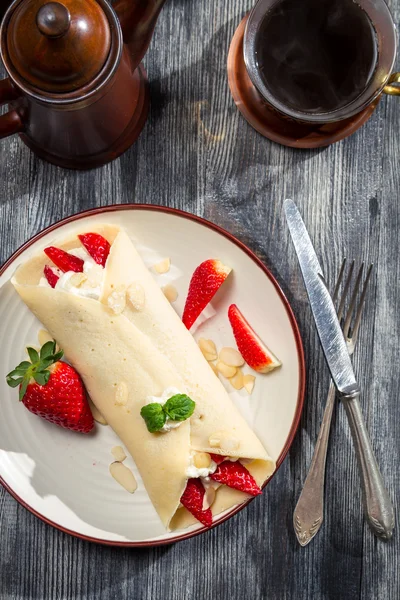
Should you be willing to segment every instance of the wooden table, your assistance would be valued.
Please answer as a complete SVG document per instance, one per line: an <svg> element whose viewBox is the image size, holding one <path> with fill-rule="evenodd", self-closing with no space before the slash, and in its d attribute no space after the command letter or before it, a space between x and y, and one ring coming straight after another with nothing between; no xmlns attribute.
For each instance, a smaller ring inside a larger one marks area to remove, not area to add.
<svg viewBox="0 0 400 600"><path fill-rule="evenodd" d="M336 409L328 458L325 524L315 540L304 549L297 544L292 526L292 514L312 456L328 387L328 376L282 213L282 201L289 196L298 202L328 277L334 278L344 255L376 263L376 285L370 294L355 364L363 389L362 404L376 454L391 495L398 508L400 473L399 279L400 177L400 112L397 98L384 98L370 121L353 137L328 148L315 151L293 150L275 145L253 131L237 111L229 93L225 67L230 40L245 11L251 7L251 0L168 0L145 62L151 83L152 108L149 120L136 146L114 163L90 172L65 171L40 161L16 137L0 142L0 261L4 261L19 245L48 224L83 209L116 203L152 203L180 208L202 216L226 228L256 251L277 277L292 304L302 332L308 370L306 401L300 428L286 460L264 494L235 517L205 535L167 547L143 550L113 549L79 541L46 525L19 505L6 491L0 490L0 600L28 599L205 600L367 599L397 600L400 596L400 538L398 530L388 545L374 538L363 520L359 480L348 425L341 405ZM398 23L400 2L391 5Z"/></svg>

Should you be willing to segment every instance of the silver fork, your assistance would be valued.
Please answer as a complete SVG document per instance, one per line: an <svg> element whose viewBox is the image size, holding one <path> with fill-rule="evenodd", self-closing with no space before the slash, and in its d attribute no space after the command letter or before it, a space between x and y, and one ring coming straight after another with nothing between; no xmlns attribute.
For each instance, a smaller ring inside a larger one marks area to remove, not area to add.
<svg viewBox="0 0 400 600"><path fill-rule="evenodd" d="M349 423L355 448L360 473L365 516L374 534L383 539L387 540L391 538L394 526L394 515L393 506L384 485L371 445L358 400L343 401ZM305 547L318 532L323 522L325 467L329 435L335 398L335 388L331 380L323 418L310 469L293 515L293 522L298 542ZM348 309L343 324L343 332L350 356L354 351L360 326L362 311L373 265L368 268L357 309L357 296L361 286L364 264L362 264L358 273ZM345 282L337 313L340 322L343 316L345 304L353 276L354 260L350 266L349 272ZM342 264L333 295L333 300L336 304L345 272L346 258ZM353 326L349 328L355 314Z"/></svg>

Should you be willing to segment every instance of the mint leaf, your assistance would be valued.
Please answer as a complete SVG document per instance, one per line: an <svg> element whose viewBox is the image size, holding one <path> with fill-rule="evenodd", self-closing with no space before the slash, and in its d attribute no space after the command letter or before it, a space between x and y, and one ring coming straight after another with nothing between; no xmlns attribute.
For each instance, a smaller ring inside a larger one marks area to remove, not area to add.
<svg viewBox="0 0 400 600"><path fill-rule="evenodd" d="M148 431L152 433L156 432L161 430L165 423L166 419L166 415L161 404L157 403L152 403L147 405L143 406L140 413L145 421Z"/></svg>
<svg viewBox="0 0 400 600"><path fill-rule="evenodd" d="M178 421L183 421L190 417L193 413L195 408L195 402L185 394L177 394L168 399L168 401L164 404L163 408L165 412L171 420Z"/></svg>

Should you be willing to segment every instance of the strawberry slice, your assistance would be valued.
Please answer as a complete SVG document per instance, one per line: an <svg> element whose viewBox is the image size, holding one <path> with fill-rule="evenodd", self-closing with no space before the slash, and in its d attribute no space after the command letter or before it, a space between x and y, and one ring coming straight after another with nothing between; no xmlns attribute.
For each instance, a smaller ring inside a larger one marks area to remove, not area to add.
<svg viewBox="0 0 400 600"><path fill-rule="evenodd" d="M45 265L44 270L44 275L47 280L49 284L54 289L59 279L59 277L51 266L47 265Z"/></svg>
<svg viewBox="0 0 400 600"><path fill-rule="evenodd" d="M234 334L238 349L244 359L249 366L260 373L267 373L278 367L282 364L279 360L267 347L257 335L236 305L232 304L229 308L228 315Z"/></svg>
<svg viewBox="0 0 400 600"><path fill-rule="evenodd" d="M204 525L208 527L212 525L212 513L210 508L203 510L203 500L205 493L205 489L200 479L192 478L188 480L187 485L180 501L185 508L199 521Z"/></svg>
<svg viewBox="0 0 400 600"><path fill-rule="evenodd" d="M217 464L219 465L221 463L225 461L226 457L221 455L211 453L210 455L212 460Z"/></svg>
<svg viewBox="0 0 400 600"><path fill-rule="evenodd" d="M105 266L111 247L108 241L104 237L99 234L95 233L85 233L87 234L78 235L78 237L84 247L95 262L105 268Z"/></svg>
<svg viewBox="0 0 400 600"><path fill-rule="evenodd" d="M52 246L44 249L45 253L60 270L64 272L70 271L79 272L83 272L84 261L81 259L58 248Z"/></svg>
<svg viewBox="0 0 400 600"><path fill-rule="evenodd" d="M254 478L244 466L238 461L234 462L226 461L220 464L214 473L210 475L211 479L217 482L249 494L253 496L256 496L262 493L262 491L257 484Z"/></svg>
<svg viewBox="0 0 400 600"><path fill-rule="evenodd" d="M194 272L190 282L188 294L185 305L182 320L187 329L191 328L193 324L211 300L231 271L230 267L224 265L221 261L214 259L209 259L200 264Z"/></svg>

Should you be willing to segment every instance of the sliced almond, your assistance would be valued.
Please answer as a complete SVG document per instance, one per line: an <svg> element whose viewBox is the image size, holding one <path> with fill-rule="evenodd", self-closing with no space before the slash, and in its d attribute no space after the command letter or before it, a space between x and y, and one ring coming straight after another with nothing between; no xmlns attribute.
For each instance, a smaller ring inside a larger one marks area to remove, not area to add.
<svg viewBox="0 0 400 600"><path fill-rule="evenodd" d="M168 300L171 303L176 301L178 297L178 292L176 288L172 284L168 284L162 288L162 290L165 296Z"/></svg>
<svg viewBox="0 0 400 600"><path fill-rule="evenodd" d="M144 309L145 303L145 293L144 289L141 284L137 282L132 282L134 283L130 284L127 290L127 298L128 300L135 310L140 311Z"/></svg>
<svg viewBox="0 0 400 600"><path fill-rule="evenodd" d="M50 341L54 341L53 338L47 330L43 329L41 329L38 333L38 340L40 347L44 345L46 343Z"/></svg>
<svg viewBox="0 0 400 600"><path fill-rule="evenodd" d="M222 432L215 432L215 433L209 436L209 443L210 447L215 448L219 448L221 443L221 437L223 436Z"/></svg>
<svg viewBox="0 0 400 600"><path fill-rule="evenodd" d="M236 374L231 378L229 380L231 384L236 390L240 390L243 388L244 384L244 378L242 370L238 367Z"/></svg>
<svg viewBox="0 0 400 600"><path fill-rule="evenodd" d="M75 287L80 287L87 279L87 275L84 273L78 272L80 273L75 273L70 277L69 282L70 286Z"/></svg>
<svg viewBox="0 0 400 600"><path fill-rule="evenodd" d="M90 397L88 397L89 406L94 420L100 424L104 425L108 424L106 420L94 404Z"/></svg>
<svg viewBox="0 0 400 600"><path fill-rule="evenodd" d="M216 376L218 376L218 371L215 365L211 362L209 362L209 364Z"/></svg>
<svg viewBox="0 0 400 600"><path fill-rule="evenodd" d="M111 453L117 462L122 462L126 459L126 455L124 449L120 446L115 446L111 449Z"/></svg>
<svg viewBox="0 0 400 600"><path fill-rule="evenodd" d="M245 361L240 353L235 349L231 347L225 347L220 350L219 356L219 360L229 366L238 367L243 366Z"/></svg>
<svg viewBox="0 0 400 600"><path fill-rule="evenodd" d="M219 372L225 377L229 379L235 375L237 371L237 368L232 366L227 365L221 361L218 361L216 367Z"/></svg>
<svg viewBox="0 0 400 600"><path fill-rule="evenodd" d="M255 376L254 376L250 374L246 374L243 378L243 383L244 387L250 396L254 388L255 382Z"/></svg>
<svg viewBox="0 0 400 600"><path fill-rule="evenodd" d="M153 268L158 274L162 274L167 273L170 269L170 258L165 258L165 259L154 265Z"/></svg>
<svg viewBox="0 0 400 600"><path fill-rule="evenodd" d="M230 437L225 437L221 440L220 447L225 452L229 453L229 452L238 450L240 443L236 438Z"/></svg>
<svg viewBox="0 0 400 600"><path fill-rule="evenodd" d="M135 479L134 475L130 469L120 462L114 462L110 465L109 470L113 478L126 490L130 493L134 493L137 488L137 483Z"/></svg>
<svg viewBox="0 0 400 600"><path fill-rule="evenodd" d="M210 466L211 462L211 457L209 453L203 452L196 452L193 457L193 463L195 467L199 469L202 468L207 468Z"/></svg>
<svg viewBox="0 0 400 600"><path fill-rule="evenodd" d="M110 309L117 315L121 314L124 310L126 306L126 288L124 285L120 285L112 292L110 294L107 299L107 304Z"/></svg>
<svg viewBox="0 0 400 600"><path fill-rule="evenodd" d="M206 488L205 493L203 497L203 505L201 509L206 510L211 507L215 500L216 495L216 491L214 487L211 486Z"/></svg>
<svg viewBox="0 0 400 600"><path fill-rule="evenodd" d="M212 340L203 338L199 338L198 344L203 353L205 352L211 354L215 354L215 358L217 358L217 349L215 344Z"/></svg>
<svg viewBox="0 0 400 600"><path fill-rule="evenodd" d="M124 406L127 404L128 398L128 388L126 383L122 381L117 386L115 394L115 404L118 406Z"/></svg>
<svg viewBox="0 0 400 600"><path fill-rule="evenodd" d="M217 356L217 354L211 353L206 352L202 350L202 353L203 355L209 363L210 362L216 360Z"/></svg>

